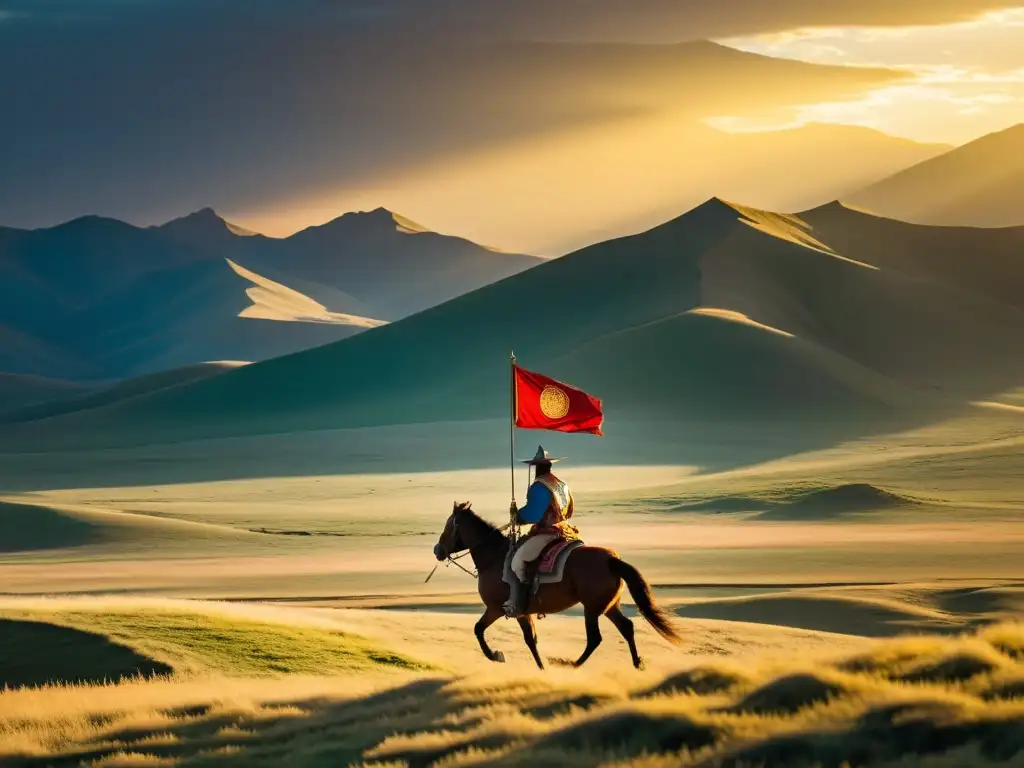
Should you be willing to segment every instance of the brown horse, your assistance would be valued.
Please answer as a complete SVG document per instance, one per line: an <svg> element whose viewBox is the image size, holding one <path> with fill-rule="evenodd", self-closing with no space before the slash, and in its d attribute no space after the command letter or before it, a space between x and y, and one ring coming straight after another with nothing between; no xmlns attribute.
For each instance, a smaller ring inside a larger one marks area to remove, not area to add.
<svg viewBox="0 0 1024 768"><path fill-rule="evenodd" d="M583 653L573 664L578 667L585 663L602 641L598 619L603 615L609 618L628 644L634 667L642 669L642 660L637 651L632 621L621 612L620 603L624 581L640 613L663 638L677 645L681 639L667 615L655 605L649 586L641 574L610 549L581 546L571 552L566 563L562 581L542 586L530 599L527 614L518 619L526 642L538 666L544 668L537 646L537 636L532 614L551 614L561 612L581 603L584 609L587 644ZM475 633L484 654L490 661L505 662L502 651L491 651L483 634L495 621L505 615L503 606L509 594L509 585L503 581L504 564L511 541L500 530L471 511L470 503L456 503L433 550L438 561L448 560L456 553L468 551L478 572L478 590L486 608L475 627Z"/></svg>

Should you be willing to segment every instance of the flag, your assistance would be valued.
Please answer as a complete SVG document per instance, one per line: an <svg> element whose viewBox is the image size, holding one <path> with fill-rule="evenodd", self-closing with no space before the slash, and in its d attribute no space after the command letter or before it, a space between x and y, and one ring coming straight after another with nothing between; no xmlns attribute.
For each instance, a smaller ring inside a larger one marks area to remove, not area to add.
<svg viewBox="0 0 1024 768"><path fill-rule="evenodd" d="M514 366L515 406L515 426L522 428L548 430L564 432L579 432L602 435L603 412L601 400L582 391L545 376Z"/></svg>

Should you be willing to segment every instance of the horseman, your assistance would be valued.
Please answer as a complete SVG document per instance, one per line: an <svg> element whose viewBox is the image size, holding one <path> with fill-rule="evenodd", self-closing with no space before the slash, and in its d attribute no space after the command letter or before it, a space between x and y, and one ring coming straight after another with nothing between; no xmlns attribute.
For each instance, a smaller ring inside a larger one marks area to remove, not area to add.
<svg viewBox="0 0 1024 768"><path fill-rule="evenodd" d="M559 538L578 539L578 530L568 522L574 511L573 497L567 484L552 473L552 464L561 459L551 456L539 446L536 456L522 462L535 467L535 479L528 489L526 505L518 509L514 502L510 510L520 524L532 524L532 528L516 549L511 562L511 573L506 579L510 585L510 597L504 607L508 616L517 617L526 613L529 600L529 586L526 582L526 569L528 564L539 557L548 545Z"/></svg>

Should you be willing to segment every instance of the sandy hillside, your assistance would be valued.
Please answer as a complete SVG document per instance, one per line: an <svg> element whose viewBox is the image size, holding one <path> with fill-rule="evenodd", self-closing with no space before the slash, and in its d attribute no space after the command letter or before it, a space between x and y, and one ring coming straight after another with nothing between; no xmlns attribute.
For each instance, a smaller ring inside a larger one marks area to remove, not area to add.
<svg viewBox="0 0 1024 768"><path fill-rule="evenodd" d="M1021 202L1021 192L1024 187L1024 126L1017 125L1002 131L987 135L945 154L923 162L842 198L853 205L886 216L913 222L946 226L1001 227L1018 226L1024 223L1024 206Z"/></svg>
<svg viewBox="0 0 1024 768"><path fill-rule="evenodd" d="M356 297L371 309L371 317L394 320L441 303L482 286L543 263L543 259L519 254L499 252L458 237L439 234L384 208L371 211L346 214L323 225L307 228L282 241L276 250L263 255L253 264L270 266L289 276L341 290Z"/></svg>
<svg viewBox="0 0 1024 768"><path fill-rule="evenodd" d="M134 375L148 374L215 360L260 360L339 339L367 329L366 320L343 315L333 316L316 302L251 271L242 274L228 261L218 259L148 273L122 290L76 314L73 318L81 338L80 347L109 370Z"/></svg>

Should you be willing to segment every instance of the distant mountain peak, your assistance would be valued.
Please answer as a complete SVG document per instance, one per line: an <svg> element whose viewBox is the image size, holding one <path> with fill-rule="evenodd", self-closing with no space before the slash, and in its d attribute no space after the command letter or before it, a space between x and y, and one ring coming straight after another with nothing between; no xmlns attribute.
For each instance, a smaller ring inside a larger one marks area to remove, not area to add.
<svg viewBox="0 0 1024 768"><path fill-rule="evenodd" d="M296 234L303 235L344 233L348 235L388 233L417 234L432 233L430 229L384 207L378 207L368 211L353 211L347 212L321 225L312 226Z"/></svg>
<svg viewBox="0 0 1024 768"><path fill-rule="evenodd" d="M381 206L368 211L354 211L343 214L340 219L351 221L361 221L372 222L389 225L396 222L401 217L397 214L386 207Z"/></svg>
<svg viewBox="0 0 1024 768"><path fill-rule="evenodd" d="M874 145L901 146L908 148L914 147L933 152L937 155L952 150L956 145L947 142L935 141L920 141L904 136L892 134L870 126L852 124L824 123L811 122L802 128L807 136L832 136L838 140L855 141L860 140Z"/></svg>
<svg viewBox="0 0 1024 768"><path fill-rule="evenodd" d="M218 214L212 207L205 207L190 214L171 220L164 224L152 228L178 235L201 236L217 236L225 233L240 236L250 236L256 234L229 222Z"/></svg>
<svg viewBox="0 0 1024 768"><path fill-rule="evenodd" d="M165 228L187 224L191 225L202 224L216 224L223 225L227 222L211 207L204 207L194 212L171 220L160 226L160 228Z"/></svg>
<svg viewBox="0 0 1024 768"><path fill-rule="evenodd" d="M53 227L43 227L36 231L49 229L56 231L106 230L133 229L132 225L126 223L120 220L110 217L91 214L87 214L61 223Z"/></svg>
<svg viewBox="0 0 1024 768"><path fill-rule="evenodd" d="M699 205L684 213L680 218L695 218L724 215L735 218L742 213L744 207L720 197L714 196Z"/></svg>

